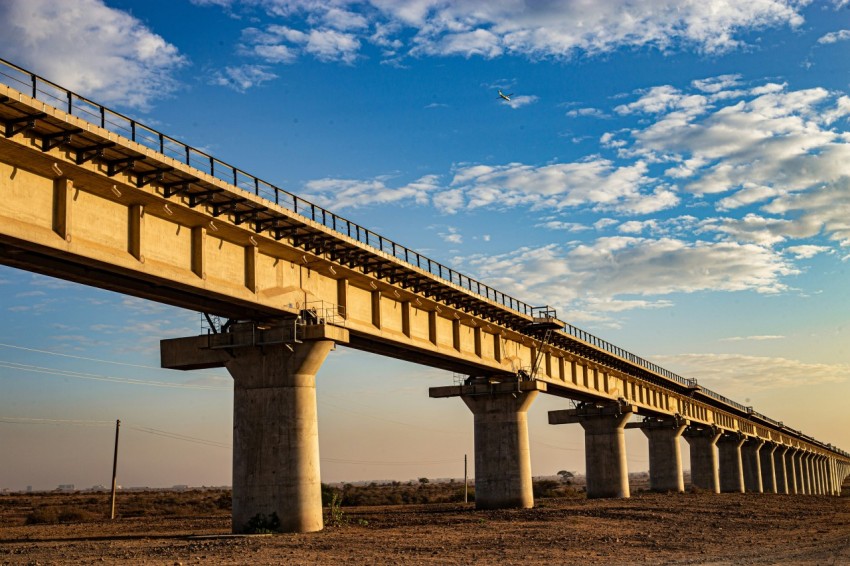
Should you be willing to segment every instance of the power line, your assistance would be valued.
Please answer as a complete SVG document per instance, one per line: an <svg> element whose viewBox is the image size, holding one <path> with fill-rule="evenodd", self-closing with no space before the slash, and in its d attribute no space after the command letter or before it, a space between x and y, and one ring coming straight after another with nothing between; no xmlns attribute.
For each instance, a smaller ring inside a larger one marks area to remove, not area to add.
<svg viewBox="0 0 850 566"><path fill-rule="evenodd" d="M0 422L10 424L50 425L62 425L85 426L111 426L115 423L112 421L85 420L77 419L55 419L37 418L15 417L0 416Z"/></svg>
<svg viewBox="0 0 850 566"><path fill-rule="evenodd" d="M452 463L457 463L457 459L432 460L426 461L378 461L356 460L320 457L320 460L324 462L340 463L345 464L371 465L390 466L421 465L432 465Z"/></svg>
<svg viewBox="0 0 850 566"><path fill-rule="evenodd" d="M578 451L582 448L576 448L557 446L546 443L539 441L535 440L530 443L537 445L541 445L551 449L559 450L564 451Z"/></svg>
<svg viewBox="0 0 850 566"><path fill-rule="evenodd" d="M146 369L151 369L159 371L171 371L161 367L137 364L87 357L79 356L39 349L26 347L15 345L0 343L0 347L8 348L51 355L101 363L132 367ZM195 375L207 376L211 376L214 374L200 374L196 373Z"/></svg>
<svg viewBox="0 0 850 566"><path fill-rule="evenodd" d="M63 425L82 426L111 427L115 425L114 421L74 419L59 419L37 418L4 416L0 415L0 423L13 424L42 425ZM448 459L405 461L397 461L361 460L326 457L320 457L321 462L341 464L385 466L433 465L452 464L457 462L456 458ZM233 445L225 443L143 426L122 424L127 428L147 434L202 445L220 448L231 449Z"/></svg>
<svg viewBox="0 0 850 566"><path fill-rule="evenodd" d="M157 387L194 389L216 391L229 391L230 387L200 385L196 384L183 384L110 376L66 370L0 360L0 368L10 369L35 373L47 374L80 379L137 385L143 385Z"/></svg>
<svg viewBox="0 0 850 566"><path fill-rule="evenodd" d="M59 419L37 418L5 416L0 415L0 423L11 424L42 425L59 425L109 427L114 426L115 421L88 420L80 419ZM230 444L204 439L148 427L131 425L127 426L125 422L125 427L141 432L183 441L223 448L231 448Z"/></svg>
<svg viewBox="0 0 850 566"><path fill-rule="evenodd" d="M135 426L131 425L128 428L144 433L183 441L198 444L229 449L233 447L230 444L193 437L186 435L161 430L148 427Z"/></svg>

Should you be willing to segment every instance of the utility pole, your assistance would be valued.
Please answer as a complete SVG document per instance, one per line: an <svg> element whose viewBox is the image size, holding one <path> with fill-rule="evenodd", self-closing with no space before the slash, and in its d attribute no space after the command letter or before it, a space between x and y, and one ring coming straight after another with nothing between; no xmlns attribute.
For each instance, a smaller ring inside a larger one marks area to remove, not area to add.
<svg viewBox="0 0 850 566"><path fill-rule="evenodd" d="M116 420L115 439L112 479L111 502L111 520L114 520L115 516L116 485L118 453L118 447L120 424L120 419Z"/></svg>
<svg viewBox="0 0 850 566"><path fill-rule="evenodd" d="M467 461L467 456L465 453L464 458L464 502L468 504L468 484Z"/></svg>

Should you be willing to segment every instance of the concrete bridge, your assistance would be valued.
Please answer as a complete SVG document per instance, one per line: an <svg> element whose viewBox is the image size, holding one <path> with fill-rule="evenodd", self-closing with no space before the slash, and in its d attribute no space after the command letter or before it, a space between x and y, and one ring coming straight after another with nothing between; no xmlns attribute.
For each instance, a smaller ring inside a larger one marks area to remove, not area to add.
<svg viewBox="0 0 850 566"><path fill-rule="evenodd" d="M162 367L186 370L224 366L234 377L233 530L240 533L254 516L277 514L283 531L306 532L322 529L315 374L336 344L468 375L464 383L430 389L431 398L459 397L474 414L476 507L482 508L531 507L533 502L526 412L540 392L574 401L574 408L549 412L550 424L580 424L586 433L587 497L629 497L624 428L641 428L649 442L651 488L683 492L680 437L689 442L692 485L711 491L838 495L850 468L850 455L557 319L553 309L531 306L182 143L3 61L0 65L0 197L0 263L209 314L209 334L161 342Z"/></svg>

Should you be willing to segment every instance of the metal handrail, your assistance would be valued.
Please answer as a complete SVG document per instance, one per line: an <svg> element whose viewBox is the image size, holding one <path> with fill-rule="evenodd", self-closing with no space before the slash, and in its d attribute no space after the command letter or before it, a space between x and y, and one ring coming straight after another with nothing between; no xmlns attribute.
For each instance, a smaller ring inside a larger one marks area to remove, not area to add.
<svg viewBox="0 0 850 566"><path fill-rule="evenodd" d="M426 272L432 275L520 314L531 317L535 307L471 278L419 253L278 187L120 113L105 107L20 67L0 58L0 82L30 95L72 115L99 125L103 128L201 171L243 190L254 194L350 238ZM562 331L572 337L686 387L696 386L696 380L683 377L575 326L566 323ZM746 413L746 407L706 388L700 387L701 393ZM754 413L768 422L777 423L762 415Z"/></svg>

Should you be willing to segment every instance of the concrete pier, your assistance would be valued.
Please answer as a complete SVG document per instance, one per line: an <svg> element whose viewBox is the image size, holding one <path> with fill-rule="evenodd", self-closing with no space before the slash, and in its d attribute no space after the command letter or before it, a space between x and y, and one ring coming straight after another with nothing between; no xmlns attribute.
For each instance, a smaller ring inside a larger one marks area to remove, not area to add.
<svg viewBox="0 0 850 566"><path fill-rule="evenodd" d="M720 493L719 465L716 445L721 434L716 428L692 427L686 429L684 436L690 447L691 481L692 486L716 493Z"/></svg>
<svg viewBox="0 0 850 566"><path fill-rule="evenodd" d="M826 465L826 471L828 487L829 491L828 494L833 496L838 495L836 491L835 484L835 473L834 458L827 458Z"/></svg>
<svg viewBox="0 0 850 566"><path fill-rule="evenodd" d="M765 443L759 452L760 470L761 475L762 491L765 493L778 493L777 488L777 476L775 466L774 454L778 446L770 443Z"/></svg>
<svg viewBox="0 0 850 566"><path fill-rule="evenodd" d="M257 515L270 517L276 515L280 521L279 530L285 532L311 532L323 529L319 459L318 427L315 384L315 375L333 345L329 340L298 345L293 353L281 348L252 348L236 351L236 356L225 364L234 379L233 514L233 532L244 532L251 520Z"/></svg>
<svg viewBox="0 0 850 566"><path fill-rule="evenodd" d="M786 454L786 470L789 492L789 494L796 494L800 493L800 488L799 486L797 460L798 462L799 452L797 448L789 448Z"/></svg>
<svg viewBox="0 0 850 566"><path fill-rule="evenodd" d="M762 493L763 489L760 451L765 441L757 438L748 438L741 447L742 462L744 475L744 484L746 492L751 493Z"/></svg>
<svg viewBox="0 0 850 566"><path fill-rule="evenodd" d="M742 460L741 448L745 441L745 437L734 434L723 435L717 442L719 457L719 466L720 486L721 492L737 492L741 493L745 492L744 476Z"/></svg>
<svg viewBox="0 0 850 566"><path fill-rule="evenodd" d="M681 459L680 438L689 422L678 418L669 419L648 419L641 423L628 423L625 428L640 428L648 438L649 446L650 490L664 492L684 492L684 483Z"/></svg>
<svg viewBox="0 0 850 566"><path fill-rule="evenodd" d="M806 454L803 450L798 450L794 460L797 482L797 493L803 495L808 494L804 462Z"/></svg>
<svg viewBox="0 0 850 566"><path fill-rule="evenodd" d="M811 495L812 492L809 489L809 468L808 463L809 457L809 453L804 450L801 450L797 458L797 493L804 495Z"/></svg>
<svg viewBox="0 0 850 566"><path fill-rule="evenodd" d="M585 432L585 447L587 490L587 498L626 498L630 496L624 432L625 426L633 414L637 412L637 407L626 403L601 406L586 406L574 409L549 412L549 424L580 423Z"/></svg>
<svg viewBox="0 0 850 566"><path fill-rule="evenodd" d="M225 366L234 379L232 529L234 533L249 532L257 527L283 532L311 532L323 529L319 458L318 428L315 385L316 373L336 342L347 341L347 331L334 327L316 326L307 328L298 343L274 342L274 336L265 337L272 343L257 345L257 330L162 341L162 366L177 369L195 369ZM214 343L217 338L226 338L226 347L219 348Z"/></svg>
<svg viewBox="0 0 850 566"><path fill-rule="evenodd" d="M537 395L537 391L494 394L466 395L461 397L474 416L475 501L477 509L530 508L534 506L527 418L527 410Z"/></svg>
<svg viewBox="0 0 850 566"><path fill-rule="evenodd" d="M465 385L434 387L429 389L429 396L433 398L460 397L472 412L474 420L475 501L477 509L530 508L534 505L527 419L527 410L540 391L546 391L546 384L535 380L490 381L485 378L481 378Z"/></svg>
<svg viewBox="0 0 850 566"><path fill-rule="evenodd" d="M792 493L790 491L788 473L786 465L787 461L787 454L791 447L783 446L777 446L777 448L774 452L774 468L776 483L777 493L784 494Z"/></svg>
<svg viewBox="0 0 850 566"><path fill-rule="evenodd" d="M826 495L826 485L825 474L823 466L823 456L818 455L815 460L817 464L818 476L818 494L822 495Z"/></svg>

